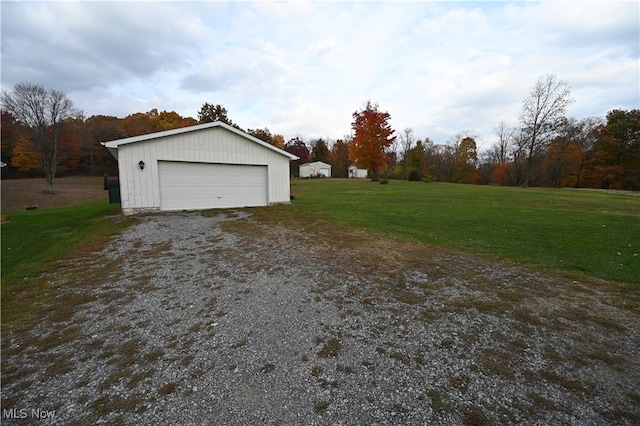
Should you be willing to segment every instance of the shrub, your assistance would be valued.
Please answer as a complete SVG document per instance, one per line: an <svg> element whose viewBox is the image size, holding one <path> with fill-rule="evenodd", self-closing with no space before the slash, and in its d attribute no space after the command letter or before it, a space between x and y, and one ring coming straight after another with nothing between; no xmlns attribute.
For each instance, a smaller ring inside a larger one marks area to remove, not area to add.
<svg viewBox="0 0 640 426"><path fill-rule="evenodd" d="M421 175L419 171L417 170L411 170L409 174L408 179L410 181L420 181L421 179Z"/></svg>

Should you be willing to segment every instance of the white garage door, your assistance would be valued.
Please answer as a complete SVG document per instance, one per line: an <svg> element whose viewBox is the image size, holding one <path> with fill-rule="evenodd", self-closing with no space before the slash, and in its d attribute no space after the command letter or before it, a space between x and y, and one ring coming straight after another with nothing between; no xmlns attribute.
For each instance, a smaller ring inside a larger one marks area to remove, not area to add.
<svg viewBox="0 0 640 426"><path fill-rule="evenodd" d="M268 205L267 188L267 166L174 162L160 161L159 166L159 173L161 210L180 210L258 206Z"/></svg>

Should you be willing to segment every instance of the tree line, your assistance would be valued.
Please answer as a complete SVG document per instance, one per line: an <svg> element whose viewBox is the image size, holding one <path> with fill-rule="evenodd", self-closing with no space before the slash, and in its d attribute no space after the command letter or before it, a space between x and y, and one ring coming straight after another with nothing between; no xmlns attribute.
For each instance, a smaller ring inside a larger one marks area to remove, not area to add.
<svg viewBox="0 0 640 426"><path fill-rule="evenodd" d="M471 132L459 133L443 144L437 144L428 137L417 138L412 128L406 128L397 134L390 126L391 115L369 100L353 114L351 133L340 139L306 139L299 134L288 140L281 134L272 134L268 128L243 129L231 120L227 110L221 104L203 103L197 118L184 117L173 111L153 110L121 118L103 115L84 116L83 112L74 109L72 101L63 93L30 83L22 83L2 93L1 126L2 178L46 176L48 192L52 190L54 176L62 174L94 175L117 174L117 163L100 143L107 141L216 121L222 121L257 138L298 156L299 160L291 163L291 176L298 176L298 165L313 161L321 161L331 164L333 177L347 178L350 164L368 169L371 178L404 179L408 180L520 186L584 187L610 189L640 190L640 110L611 110L606 117L569 118L564 115L572 100L568 84L552 74L538 80L523 103L518 125L510 126L502 122L493 127L494 142L485 152L478 152L477 137Z"/></svg>
<svg viewBox="0 0 640 426"><path fill-rule="evenodd" d="M502 121L493 128L494 142L487 151L478 152L476 137L471 133L460 133L444 144L437 144L428 138L416 139L411 128L405 128L388 152L388 168L386 172L390 178L447 182L520 186L577 187L607 189L640 190L640 110L611 110L605 118L591 117L580 119L565 117L566 108L573 102L568 84L553 75L547 75L538 80L523 103L518 125L510 126Z"/></svg>

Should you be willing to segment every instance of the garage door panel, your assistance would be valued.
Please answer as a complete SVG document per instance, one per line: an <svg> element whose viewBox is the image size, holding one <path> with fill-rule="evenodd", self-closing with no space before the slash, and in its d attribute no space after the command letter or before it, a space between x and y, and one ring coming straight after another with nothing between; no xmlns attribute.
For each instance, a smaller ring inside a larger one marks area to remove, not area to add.
<svg viewBox="0 0 640 426"><path fill-rule="evenodd" d="M175 210L259 206L268 205L267 190L267 166L172 162L161 161L159 165L161 210Z"/></svg>

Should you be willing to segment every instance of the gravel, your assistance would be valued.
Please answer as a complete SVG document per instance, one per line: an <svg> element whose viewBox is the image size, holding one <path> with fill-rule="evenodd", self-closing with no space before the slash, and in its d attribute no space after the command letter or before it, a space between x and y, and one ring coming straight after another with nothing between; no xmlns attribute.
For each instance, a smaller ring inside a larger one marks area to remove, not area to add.
<svg viewBox="0 0 640 426"><path fill-rule="evenodd" d="M55 285L50 302L76 300L71 316L63 319L43 318L35 328L3 334L2 424L83 424L230 424L354 425L365 424L469 424L584 425L640 423L640 323L638 313L628 309L615 293L516 266L455 253L413 248L402 243L363 238L363 244L334 244L318 235L305 235L282 226L269 226L256 222L249 211L226 211L210 218L196 212L140 216L137 223L115 239L104 252L89 256L45 278Z"/></svg>

